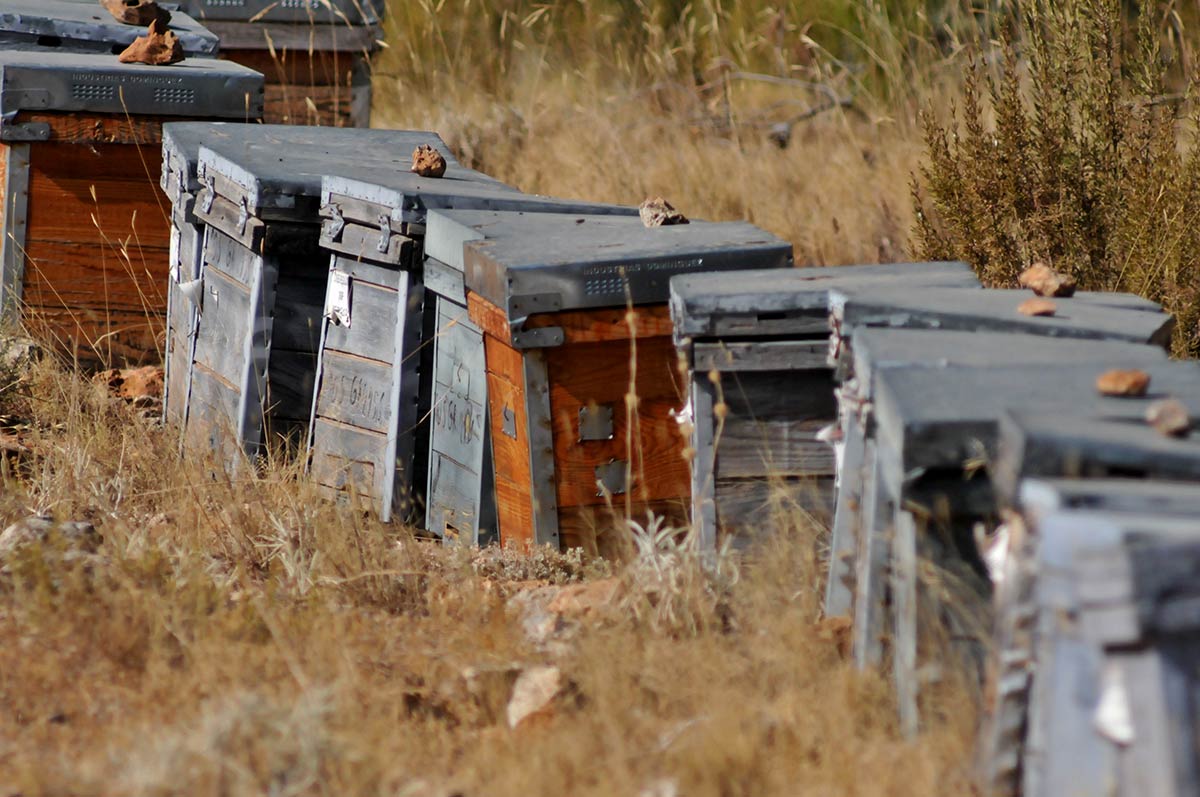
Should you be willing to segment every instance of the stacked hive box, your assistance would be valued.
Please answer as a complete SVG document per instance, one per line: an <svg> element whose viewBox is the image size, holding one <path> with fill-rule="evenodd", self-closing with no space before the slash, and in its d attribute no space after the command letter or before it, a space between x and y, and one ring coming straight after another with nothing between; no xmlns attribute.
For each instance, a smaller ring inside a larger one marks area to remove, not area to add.
<svg viewBox="0 0 1200 797"><path fill-rule="evenodd" d="M255 69L266 76L265 119L268 123L349 127L368 127L371 100L370 57L378 47L385 4L379 0L187 0L185 8L221 38L221 57Z"/></svg>
<svg viewBox="0 0 1200 797"><path fill-rule="evenodd" d="M194 215L205 227L198 279L202 281L185 292L197 300L198 323L187 361L186 393L181 407L186 439L218 450L227 463L236 463L240 453L253 456L262 452L270 434L298 446L310 420L322 313L329 270L328 254L321 249L320 200L322 175L332 169L361 176L408 170L411 152L418 143L439 147L460 179L496 185L495 181L456 165L436 134L404 131L344 130L257 125L234 125L180 131L181 140L203 141L196 154L197 192ZM384 241L384 249L398 255L411 245L401 232L385 225L373 238ZM180 379L168 380L168 407L181 406L171 393L180 389ZM362 151L394 153L362 163Z"/></svg>
<svg viewBox="0 0 1200 797"><path fill-rule="evenodd" d="M852 342L854 330L872 326L903 326L994 333L995 355L979 354L992 368L972 368L970 356L950 355L940 359L927 347L889 366L869 365L865 378L852 374L842 394L848 410L842 416L859 415L857 428L866 432L860 469L844 473L845 489L863 496L860 505L841 505L852 517L835 519L835 528L849 531L854 540L834 540L841 552L853 551L854 652L859 665L878 662L888 632L906 726L915 728L918 591L917 564L919 553L949 566L965 590L940 626L964 641L967 656L980 656L981 628L969 628L974 607L983 605L969 584L985 587L971 532L975 522L993 517L994 505L982 467L995 453L996 424L1006 404L1075 406L1079 411L1108 409L1094 406L1094 381L1102 362L1162 368L1160 352L1096 344L1089 350L1083 341L1043 343L1009 335L1018 332L1047 337L1163 343L1173 321L1144 300L1115 294L1077 295L1059 317L1025 317L1015 310L1024 295L1002 291L938 291L847 294L833 300L833 324ZM1163 378L1188 383L1194 371L1163 371ZM891 622L884 620L884 605L891 607Z"/></svg>
<svg viewBox="0 0 1200 797"><path fill-rule="evenodd" d="M997 659L1004 667L997 700L981 746L986 786L994 793L1038 796L1059 794L1174 795L1194 794L1198 780L1195 693L1200 624L1195 611L1200 560L1200 485L1126 479L1087 481L1074 480L1024 481L1011 505L1019 512L1009 523L1010 544L997 597Z"/></svg>
<svg viewBox="0 0 1200 797"><path fill-rule="evenodd" d="M548 544L605 551L628 540L604 535L614 527L614 514L644 522L650 512L685 524L689 499L689 475L675 413L681 402L667 301L670 276L687 273L788 267L791 263L790 245L746 223L698 223L647 229L638 218L511 215L497 217L448 214L475 239L465 242L462 257L470 318L484 332L488 391L500 536L507 545Z"/></svg>
<svg viewBox="0 0 1200 797"><path fill-rule="evenodd" d="M5 0L4 8L0 8L0 48L42 50L46 52L75 52L119 54L138 37L145 34L145 28L119 22L97 2L81 0ZM219 37L180 11L171 11L169 29L177 36L186 57L215 57L219 48Z"/></svg>
<svg viewBox="0 0 1200 797"><path fill-rule="evenodd" d="M312 419L309 458L313 478L333 491L352 490L371 497L382 519L409 518L425 502L425 527L439 537L475 541L491 527L490 464L485 415L486 398L481 331L468 318L462 268L464 230L450 217L465 211L441 211L437 208L509 209L512 214L635 214L636 209L526 195L500 183L450 168L442 178L423 178L411 173L393 173L368 180L332 175L323 180L322 213L327 218L321 242L333 255ZM403 246L387 247L378 231L386 226L403 232Z"/></svg>
<svg viewBox="0 0 1200 797"><path fill-rule="evenodd" d="M834 382L828 354L830 337L828 301L831 289L856 285L882 287L890 285L979 287L978 280L964 263L927 263L803 269L749 274L698 274L672 279L671 308L676 345L686 364L692 429L691 446L695 453L692 475L692 514L706 548L716 546L719 532L745 541L770 524L771 497L786 486L799 505L822 521L832 512L836 449L818 439L819 431L835 422Z"/></svg>
<svg viewBox="0 0 1200 797"><path fill-rule="evenodd" d="M30 327L90 364L155 359L160 353L170 241L168 209L159 188L161 124L171 118L224 118L253 121L261 115L262 77L249 69L213 59L190 59L172 66L121 65L113 55L41 51L0 50L0 162L3 166L3 240L0 244L0 308L13 317L22 312Z"/></svg>

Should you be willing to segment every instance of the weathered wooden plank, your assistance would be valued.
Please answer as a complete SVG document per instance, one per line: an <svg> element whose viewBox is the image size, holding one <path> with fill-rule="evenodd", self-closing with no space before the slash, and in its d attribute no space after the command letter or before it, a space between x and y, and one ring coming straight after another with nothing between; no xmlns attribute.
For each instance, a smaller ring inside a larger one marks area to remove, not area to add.
<svg viewBox="0 0 1200 797"><path fill-rule="evenodd" d="M831 424L837 415L833 376L831 369L813 369L804 371L782 372L759 372L721 375L718 399L725 404L729 416L761 421L776 419L798 421L814 419L828 419Z"/></svg>
<svg viewBox="0 0 1200 797"><path fill-rule="evenodd" d="M229 278L247 287L253 282L255 274L262 269L262 257L241 245L237 241L220 231L210 226L206 226L202 257L205 270L216 269Z"/></svg>
<svg viewBox="0 0 1200 797"><path fill-rule="evenodd" d="M728 416L721 430L717 442L717 474L719 478L783 476L833 476L836 472L833 447L817 439L817 434L831 422L824 419L809 419L799 420L775 419L762 421Z"/></svg>
<svg viewBox="0 0 1200 797"><path fill-rule="evenodd" d="M383 434L387 434L392 411L391 404L393 395L391 365L327 349L323 354L321 387L317 400L316 411L319 416Z"/></svg>
<svg viewBox="0 0 1200 797"><path fill-rule="evenodd" d="M240 396L238 389L224 380L214 372L197 363L192 369L188 407L188 420L185 431L185 441L191 450L213 453L223 458L240 456L240 433L236 421Z"/></svg>
<svg viewBox="0 0 1200 797"><path fill-rule="evenodd" d="M717 479L713 489L716 507L716 520L720 537L733 536L737 545L742 546L764 539L782 530L786 531L798 523L827 523L832 513L834 492L832 479L828 477L774 478Z"/></svg>
<svg viewBox="0 0 1200 797"><path fill-rule="evenodd" d="M313 425L312 459L310 465L312 478L318 483L334 490L349 493L368 500L379 509L380 498L383 494L383 476L387 446L387 435L374 433L319 417Z"/></svg>
<svg viewBox="0 0 1200 797"><path fill-rule="evenodd" d="M251 305L251 298L248 287L241 285L216 269L206 268L204 272L204 300L201 323L197 335L194 358L233 385L241 385L246 373L245 348L258 313Z"/></svg>
<svg viewBox="0 0 1200 797"><path fill-rule="evenodd" d="M394 288L383 287L355 279L351 279L351 326L330 323L326 332L325 347L329 349L366 357L388 363L394 362L395 356L397 314L399 295Z"/></svg>
<svg viewBox="0 0 1200 797"><path fill-rule="evenodd" d="M787 371L828 368L828 343L824 340L812 341L740 341L698 342L693 345L693 369L703 373L716 369L722 371Z"/></svg>

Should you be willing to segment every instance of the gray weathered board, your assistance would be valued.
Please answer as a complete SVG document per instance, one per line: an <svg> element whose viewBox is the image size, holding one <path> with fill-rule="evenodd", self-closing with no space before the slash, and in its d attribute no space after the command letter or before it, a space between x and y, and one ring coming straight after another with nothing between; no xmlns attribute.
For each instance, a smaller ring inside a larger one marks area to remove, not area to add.
<svg viewBox="0 0 1200 797"><path fill-rule="evenodd" d="M829 336L828 303L830 290L853 285L878 288L901 281L904 286L979 288L979 281L968 265L959 261L899 264L826 267L738 274L702 273L673 277L671 287L671 310L677 343L690 339L727 340L740 337L793 337L799 335Z"/></svg>
<svg viewBox="0 0 1200 797"><path fill-rule="evenodd" d="M253 22L221 19L206 19L203 24L220 39L224 52L243 50L273 51L279 54L304 54L308 56L325 54L350 60L376 51L384 37L383 26L377 23L348 25L344 24L316 24L270 21L262 19Z"/></svg>
<svg viewBox="0 0 1200 797"><path fill-rule="evenodd" d="M1196 693L1200 643L1200 521L1196 517L1053 510L1030 518L1036 563L1032 570L1036 619L1032 636L1028 714L1021 753L1022 793L1028 797L1068 794L1109 794L1125 797L1196 794L1198 785Z"/></svg>
<svg viewBox="0 0 1200 797"><path fill-rule="evenodd" d="M0 11L0 48L16 48L60 52L89 52L117 54L145 32L143 27L119 22L97 2L88 3L77 0L6 0ZM182 11L171 11L170 30L177 36L186 56L214 56L220 47L218 37Z"/></svg>
<svg viewBox="0 0 1200 797"><path fill-rule="evenodd" d="M1000 502L1011 504L1022 481L1030 477L1107 478L1200 482L1200 439L1193 435L1178 438L1163 435L1145 422L1144 417L1131 412L1123 416L1109 415L1101 419L1078 415L1073 412L1043 413L1022 409L1008 412L1000 419L998 451L990 470ZM1200 390L1200 379L1192 390Z"/></svg>
<svg viewBox="0 0 1200 797"><path fill-rule="evenodd" d="M465 306L442 296L433 295L431 299L434 356L427 486L426 529L444 539L477 544L481 535L488 536L496 530L486 525L495 522L494 493L489 493L489 479L485 477L485 468L492 468L487 453L488 427L487 384L482 331L471 322Z"/></svg>
<svg viewBox="0 0 1200 797"><path fill-rule="evenodd" d="M112 55L0 49L0 140L11 142L47 140L52 132L46 122L22 121L20 112L84 112L130 116L186 116L247 121L261 118L263 105L263 78L259 73L232 62L208 58L189 59L167 67L119 63Z"/></svg>
<svg viewBox="0 0 1200 797"><path fill-rule="evenodd" d="M1078 292L1074 297L1054 300L1058 311L1052 316L1025 316L1016 309L1033 295L1028 290L977 290L946 288L917 289L906 286L890 290L845 288L836 292L830 303L834 324L840 327L883 326L1037 334L1045 336L1120 340L1169 346L1175 319L1152 302L1129 294Z"/></svg>
<svg viewBox="0 0 1200 797"><path fill-rule="evenodd" d="M411 519L418 507L415 491L418 476L413 473L415 434L423 412L418 403L418 376L424 296L419 280L408 270L384 267L335 255L330 266L331 275L344 278L347 293L338 313L331 319L331 298L340 282L334 277L329 281L313 404L309 440L309 467L313 480L334 492L356 494L371 501L383 521Z"/></svg>
<svg viewBox="0 0 1200 797"><path fill-rule="evenodd" d="M979 286L978 280L964 263L918 263L893 265L787 269L757 272L688 274L672 278L670 303L676 344L688 364L693 432L693 516L705 548L715 546L719 530L745 541L770 528L772 501L791 491L795 505L824 520L832 514L837 449L817 439L818 432L836 421L829 356L828 298L833 288L849 285L887 286L896 282L924 285ZM781 399L788 402L773 419L762 417L759 406L779 405ZM713 409L724 403L726 416L717 420ZM738 413L734 413L726 395L737 397Z"/></svg>

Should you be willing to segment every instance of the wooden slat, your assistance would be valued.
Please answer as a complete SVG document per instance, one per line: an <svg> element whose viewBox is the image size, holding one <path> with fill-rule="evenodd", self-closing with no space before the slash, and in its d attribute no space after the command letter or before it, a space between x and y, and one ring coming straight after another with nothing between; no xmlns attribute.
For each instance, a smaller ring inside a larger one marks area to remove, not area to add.
<svg viewBox="0 0 1200 797"><path fill-rule="evenodd" d="M194 357L196 361L210 368L232 384L240 385L246 374L245 347L255 313L252 307L249 292L245 287L216 270L210 270L205 274L203 312L199 326Z"/></svg>
<svg viewBox="0 0 1200 797"><path fill-rule="evenodd" d="M44 123L50 127L51 141L64 144L140 144L158 146L162 141L161 125L168 122L192 121L184 117L160 116L128 116L121 114L97 114L62 112L55 113L24 111L17 114L17 123ZM250 117L245 121L254 121Z"/></svg>
<svg viewBox="0 0 1200 797"><path fill-rule="evenodd" d="M521 550L528 549L534 544L532 507L529 490L527 484L523 485L497 474L495 481L495 489L501 541L505 547Z"/></svg>
<svg viewBox="0 0 1200 797"><path fill-rule="evenodd" d="M230 49L223 46L220 57L248 67L262 73L266 86L287 85L297 89L340 86L345 90L351 87L354 70L362 68L367 58L360 53L317 51L310 53L298 50L291 50L273 55L268 49ZM260 31L257 44L261 45L264 41Z"/></svg>
<svg viewBox="0 0 1200 797"><path fill-rule="evenodd" d="M713 369L724 371L784 371L827 368L829 346L826 340L810 341L698 342L693 345L694 370L705 373Z"/></svg>
<svg viewBox="0 0 1200 797"><path fill-rule="evenodd" d="M716 507L720 534L737 536L746 540L763 539L778 531L780 525L791 521L788 516L798 512L808 513L822 523L828 521L832 513L834 489L832 477L793 479L768 479L758 478L717 480L715 487Z"/></svg>
<svg viewBox="0 0 1200 797"><path fill-rule="evenodd" d="M269 124L314 125L318 126L355 127L353 93L351 88L341 86L267 85L264 90L264 122Z"/></svg>
<svg viewBox="0 0 1200 797"><path fill-rule="evenodd" d="M489 418L496 480L497 515L501 539L505 545L530 545L533 539L531 475L529 465L529 441L524 392L524 379L520 355L495 338L485 334L484 340L488 377ZM504 418L506 409L511 413L512 421L506 425ZM506 433L506 427L515 431L515 438Z"/></svg>
<svg viewBox="0 0 1200 797"><path fill-rule="evenodd" d="M311 474L316 482L335 490L353 491L362 496L377 499L382 495L381 489L387 441L386 436L372 433L324 419L318 419L314 425L312 451Z"/></svg>
<svg viewBox="0 0 1200 797"><path fill-rule="evenodd" d="M325 348L355 354L391 364L395 359L396 325L399 296L397 290L353 279L351 286L351 326L347 327L330 323L326 335Z"/></svg>
<svg viewBox="0 0 1200 797"><path fill-rule="evenodd" d="M531 316L523 326L527 329L558 327L564 331L564 344L628 340L633 336L634 329L638 338L669 337L673 330L668 307L664 305L637 306L630 311L625 308L609 308L569 311ZM633 331L627 318L629 312L633 312Z"/></svg>
<svg viewBox="0 0 1200 797"><path fill-rule="evenodd" d="M394 411L390 404L392 400L392 365L327 349L322 362L322 376L316 411L319 416L386 435Z"/></svg>
<svg viewBox="0 0 1200 797"><path fill-rule="evenodd" d="M836 471L832 446L816 439L816 433L834 421L825 419L779 420L758 421L742 418L728 417L721 431L717 446L717 478L783 476L833 476Z"/></svg>
<svg viewBox="0 0 1200 797"><path fill-rule="evenodd" d="M489 302L478 294L469 291L467 297L468 311L472 322L488 335L507 345L511 343L510 332L505 312Z"/></svg>

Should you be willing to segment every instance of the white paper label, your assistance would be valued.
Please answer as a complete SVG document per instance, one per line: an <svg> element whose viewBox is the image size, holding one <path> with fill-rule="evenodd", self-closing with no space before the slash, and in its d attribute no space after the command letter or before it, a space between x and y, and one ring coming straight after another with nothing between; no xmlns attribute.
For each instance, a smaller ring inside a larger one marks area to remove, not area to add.
<svg viewBox="0 0 1200 797"><path fill-rule="evenodd" d="M351 299L350 274L337 270L331 270L330 274L325 316L335 324L349 328L351 324Z"/></svg>
<svg viewBox="0 0 1200 797"><path fill-rule="evenodd" d="M173 226L171 230L169 257L171 278L175 284L181 283L181 279L180 234L179 230Z"/></svg>

